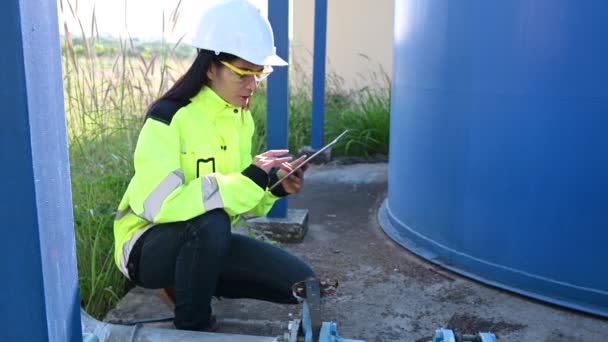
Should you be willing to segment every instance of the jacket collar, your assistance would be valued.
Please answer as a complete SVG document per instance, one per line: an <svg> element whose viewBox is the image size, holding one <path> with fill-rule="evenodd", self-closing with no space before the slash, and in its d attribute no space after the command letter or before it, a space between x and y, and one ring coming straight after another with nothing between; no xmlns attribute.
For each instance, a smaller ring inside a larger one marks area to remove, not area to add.
<svg viewBox="0 0 608 342"><path fill-rule="evenodd" d="M233 105L227 102L223 99L211 88L207 86L204 86L199 93L189 100L196 106L198 110L210 119L215 120L222 116L226 116L228 115L233 116L241 111L241 108Z"/></svg>

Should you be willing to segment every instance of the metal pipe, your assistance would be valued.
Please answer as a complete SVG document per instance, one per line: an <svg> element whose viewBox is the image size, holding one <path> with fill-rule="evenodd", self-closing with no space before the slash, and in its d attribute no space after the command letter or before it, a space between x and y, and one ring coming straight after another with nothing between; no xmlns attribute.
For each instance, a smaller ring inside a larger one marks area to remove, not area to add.
<svg viewBox="0 0 608 342"><path fill-rule="evenodd" d="M83 333L96 335L100 342L148 341L151 342L177 341L188 342L202 341L209 342L278 342L278 337L266 337L245 335L214 333L179 330L156 328L151 328L140 325L131 326L112 324L99 321L92 317L81 309L81 313L82 329Z"/></svg>

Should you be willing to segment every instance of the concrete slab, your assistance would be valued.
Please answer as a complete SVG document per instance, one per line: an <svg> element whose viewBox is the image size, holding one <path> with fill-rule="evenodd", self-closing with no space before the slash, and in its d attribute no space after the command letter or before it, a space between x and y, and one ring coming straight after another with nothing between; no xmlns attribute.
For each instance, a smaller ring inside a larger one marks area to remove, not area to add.
<svg viewBox="0 0 608 342"><path fill-rule="evenodd" d="M308 209L288 209L287 213L287 217L283 218L257 217L246 220L243 228L253 230L269 239L283 243L297 243L302 241L308 229Z"/></svg>
<svg viewBox="0 0 608 342"><path fill-rule="evenodd" d="M155 290L146 289L138 287L135 287L122 299L116 307L107 314L103 321L108 323L128 325L133 325L140 322L145 327L156 328L175 329L172 320L174 315L172 310L162 301ZM239 315L235 315L222 309L222 303L215 299L213 300L214 312L218 317L219 329L218 333L276 337L281 335L288 331L289 319L247 318Z"/></svg>
<svg viewBox="0 0 608 342"><path fill-rule="evenodd" d="M340 336L371 341L395 341L422 342L431 341L435 329L446 327L465 333L493 331L501 342L586 342L606 340L608 335L608 320L550 305L476 282L436 266L406 250L386 236L377 221L378 208L386 197L388 168L386 164L358 164L346 166L332 162L332 165L314 166L307 172L305 187L301 193L290 198L290 208L309 209L309 230L301 243L281 246L309 262L321 278L328 277L338 280L340 285L336 294L325 299L322 314L323 320L336 322ZM228 323L232 319L255 322L274 322L281 325L300 315L301 308L297 305L282 305L247 299L234 300L224 299L213 302L214 312ZM126 309L133 317L148 318L170 314L162 309L164 305L151 291L143 291L140 299L131 300L130 293L108 316L125 314ZM273 332L254 325L230 332L264 336ZM161 311L153 312L153 306ZM234 329L227 325L222 329Z"/></svg>

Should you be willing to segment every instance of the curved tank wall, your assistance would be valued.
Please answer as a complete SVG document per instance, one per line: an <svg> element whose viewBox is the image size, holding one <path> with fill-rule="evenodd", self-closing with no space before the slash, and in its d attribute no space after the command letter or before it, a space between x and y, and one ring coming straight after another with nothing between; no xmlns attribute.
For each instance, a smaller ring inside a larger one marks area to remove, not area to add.
<svg viewBox="0 0 608 342"><path fill-rule="evenodd" d="M383 228L398 242L429 259L473 278L543 300L608 317L608 111L608 20L608 2L602 0L418 1L395 1L395 20L389 180L388 197L379 213Z"/></svg>

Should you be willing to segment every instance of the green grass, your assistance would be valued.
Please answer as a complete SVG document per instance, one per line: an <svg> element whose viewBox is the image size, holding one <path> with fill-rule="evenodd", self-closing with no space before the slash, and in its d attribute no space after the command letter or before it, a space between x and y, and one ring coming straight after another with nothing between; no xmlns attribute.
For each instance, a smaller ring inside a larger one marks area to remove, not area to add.
<svg viewBox="0 0 608 342"><path fill-rule="evenodd" d="M76 238L81 302L87 311L100 318L123 295L127 285L125 277L117 271L114 262L112 225L117 203L128 182L132 167L128 156L131 152L124 142L124 137L120 134L110 134L102 137L98 136L91 139L80 137L70 145L71 173Z"/></svg>
<svg viewBox="0 0 608 342"><path fill-rule="evenodd" d="M114 264L113 253L113 219L119 202L133 173L132 156L147 105L165 91L188 66L193 57L184 57L183 47L179 44L154 43L154 49L138 46L133 40L127 39L113 41L110 48L99 47L108 41L97 37L93 28L87 33L80 25L80 49L76 49L68 31L62 42L65 104L68 127L74 216L81 304L93 317L100 318L123 296L130 286ZM389 84L384 74L378 87L349 91L341 88L337 77L329 78L326 95L325 138L327 142L348 127L351 131L334 149L335 155L352 156L371 156L388 153L389 105ZM289 101L289 147L291 151L310 144L312 108L309 85L299 89L292 89ZM257 128L253 143L254 153L265 151L266 142L266 107L265 90L262 86L252 100L252 111ZM69 1L59 0L63 10L71 7Z"/></svg>
<svg viewBox="0 0 608 342"><path fill-rule="evenodd" d="M328 142L348 128L349 132L334 148L332 153L336 156L359 156L371 158L377 155L388 155L389 118L390 100L388 87L364 88L356 91L331 88L327 90L325 100L325 114L324 141ZM289 99L289 117L288 148L293 152L304 146L310 146L311 142L312 100L306 90L294 89ZM256 126L256 134L253 145L254 152L263 152L266 147L266 108L265 89L259 89L252 101L252 113Z"/></svg>
<svg viewBox="0 0 608 342"><path fill-rule="evenodd" d="M325 140L328 141L348 128L350 132L340 141L334 149L335 155L372 157L376 155L388 155L388 137L390 100L386 89L372 89L366 88L344 96L340 94L330 94L326 106L328 107L325 125Z"/></svg>

